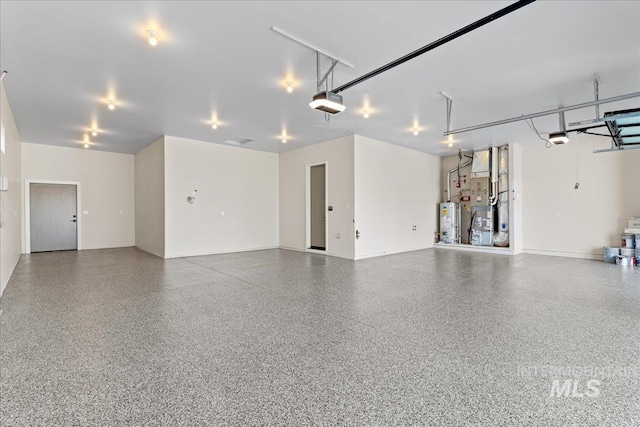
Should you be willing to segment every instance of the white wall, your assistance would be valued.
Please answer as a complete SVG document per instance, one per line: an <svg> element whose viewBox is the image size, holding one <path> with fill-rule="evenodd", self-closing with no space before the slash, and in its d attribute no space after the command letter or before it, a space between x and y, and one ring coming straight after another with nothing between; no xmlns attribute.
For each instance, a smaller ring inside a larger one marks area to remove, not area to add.
<svg viewBox="0 0 640 427"><path fill-rule="evenodd" d="M79 249L91 249L134 246L134 155L103 152L80 148L67 148L22 142L22 189L24 193L24 181L32 180L79 182L81 190L80 207L78 212L80 232ZM23 240L24 250L27 242ZM89 213L83 214L86 209Z"/></svg>
<svg viewBox="0 0 640 427"><path fill-rule="evenodd" d="M509 243L515 255L522 253L524 246L524 230L526 225L523 221L523 208L524 210L523 200L526 196L524 189L524 185L523 146L512 142L509 146L509 187L510 192L509 197Z"/></svg>
<svg viewBox="0 0 640 427"><path fill-rule="evenodd" d="M165 257L165 200L164 137L161 137L135 155L135 246L160 257Z"/></svg>
<svg viewBox="0 0 640 427"><path fill-rule="evenodd" d="M0 193L0 295L2 294L12 273L19 260L21 253L21 229L22 217L21 188L21 153L22 149L20 138L4 88L0 82L0 109L1 121L4 132L5 152L0 154L0 175L9 178L9 191Z"/></svg>
<svg viewBox="0 0 640 427"><path fill-rule="evenodd" d="M280 154L279 184L280 190L280 247L305 251L306 245L306 170L308 165L327 162L326 172L328 181L327 190L328 206L333 206L333 212L327 212L328 241L326 254L351 259L355 258L353 214L354 198L354 136L352 135L290 151Z"/></svg>
<svg viewBox="0 0 640 427"><path fill-rule="evenodd" d="M278 247L279 224L278 187L278 154L269 153L181 138L165 136L165 226L166 236L165 257L177 257ZM186 198L191 195L197 189L196 201L192 204L187 203Z"/></svg>
<svg viewBox="0 0 640 427"><path fill-rule="evenodd" d="M355 142L355 227L360 233L360 237L355 243L355 259L432 247L437 226L437 205L440 200L440 180L441 162L439 157L356 135Z"/></svg>
<svg viewBox="0 0 640 427"><path fill-rule="evenodd" d="M543 144L523 147L523 192L524 250L529 252L601 259L603 246L620 246L619 236L625 227L629 216L640 216L640 150L595 154L591 153L595 149L608 148L608 139L583 135L573 138L569 144L546 149ZM573 190L577 179L580 183L580 189Z"/></svg>

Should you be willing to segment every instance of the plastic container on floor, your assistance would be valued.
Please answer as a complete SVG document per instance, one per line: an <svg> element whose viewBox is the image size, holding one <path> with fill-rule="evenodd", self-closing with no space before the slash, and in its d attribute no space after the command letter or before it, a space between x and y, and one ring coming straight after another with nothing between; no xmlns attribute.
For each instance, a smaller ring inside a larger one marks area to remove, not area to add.
<svg viewBox="0 0 640 427"><path fill-rule="evenodd" d="M621 246L624 248L628 248L635 249L635 236L636 235L632 234L625 233L621 235Z"/></svg>
<svg viewBox="0 0 640 427"><path fill-rule="evenodd" d="M620 255L620 251L619 248L615 247L604 247L604 261L605 263L616 264L616 260L619 255Z"/></svg>

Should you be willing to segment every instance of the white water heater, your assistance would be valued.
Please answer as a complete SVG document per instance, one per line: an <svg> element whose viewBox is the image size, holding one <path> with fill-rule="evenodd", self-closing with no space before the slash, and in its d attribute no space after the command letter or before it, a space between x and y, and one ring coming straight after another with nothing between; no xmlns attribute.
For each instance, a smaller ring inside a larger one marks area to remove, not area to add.
<svg viewBox="0 0 640 427"><path fill-rule="evenodd" d="M450 202L445 202L440 204L440 242L449 244L458 243L458 213L459 207L458 203Z"/></svg>

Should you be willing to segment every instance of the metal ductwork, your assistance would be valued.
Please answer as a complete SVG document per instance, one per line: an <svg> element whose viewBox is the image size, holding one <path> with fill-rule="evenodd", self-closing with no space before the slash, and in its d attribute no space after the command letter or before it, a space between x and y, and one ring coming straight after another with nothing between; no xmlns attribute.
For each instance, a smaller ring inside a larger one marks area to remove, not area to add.
<svg viewBox="0 0 640 427"><path fill-rule="evenodd" d="M498 213L498 230L494 236L494 245L501 247L509 247L509 158L508 146L499 147L498 179L497 209Z"/></svg>

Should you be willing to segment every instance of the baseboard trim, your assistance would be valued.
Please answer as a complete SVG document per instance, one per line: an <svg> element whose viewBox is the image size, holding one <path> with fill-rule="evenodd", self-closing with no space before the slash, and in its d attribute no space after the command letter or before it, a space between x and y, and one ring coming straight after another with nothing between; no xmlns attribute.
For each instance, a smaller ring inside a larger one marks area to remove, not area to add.
<svg viewBox="0 0 640 427"><path fill-rule="evenodd" d="M579 253L559 251L543 250L528 249L524 249L523 253L529 254L550 256L570 258L582 259L603 260L603 254L583 253Z"/></svg>
<svg viewBox="0 0 640 427"><path fill-rule="evenodd" d="M328 253L322 252L324 251L309 250L297 248L282 246L280 246L279 249L286 250L294 251L302 253L313 254L329 256L348 260L354 260L354 259L350 257L346 257L334 254Z"/></svg>
<svg viewBox="0 0 640 427"><path fill-rule="evenodd" d="M504 248L492 246L480 246L457 244L449 244L437 243L432 247L442 249L462 251L482 253L486 253L499 255L503 255L514 256L514 250L509 248Z"/></svg>
<svg viewBox="0 0 640 427"><path fill-rule="evenodd" d="M431 246L420 247L409 249L396 251L384 252L369 254L362 255L355 258L357 260L373 258L390 255L400 254L405 253L424 250L433 248L433 245L429 245Z"/></svg>
<svg viewBox="0 0 640 427"><path fill-rule="evenodd" d="M270 246L266 247L262 247L241 249L221 251L209 252L202 252L181 254L177 254L165 255L165 259L183 258L200 256L215 255L246 252L265 250L274 249L279 249L279 246Z"/></svg>
<svg viewBox="0 0 640 427"><path fill-rule="evenodd" d="M2 296L16 269L16 268L24 254L20 254L12 264L14 264L10 267L11 273L9 273L5 282L0 284L0 297Z"/></svg>
<svg viewBox="0 0 640 427"><path fill-rule="evenodd" d="M140 250L163 259L165 258L164 256L149 250L144 249L138 246L133 246L136 248Z"/></svg>

